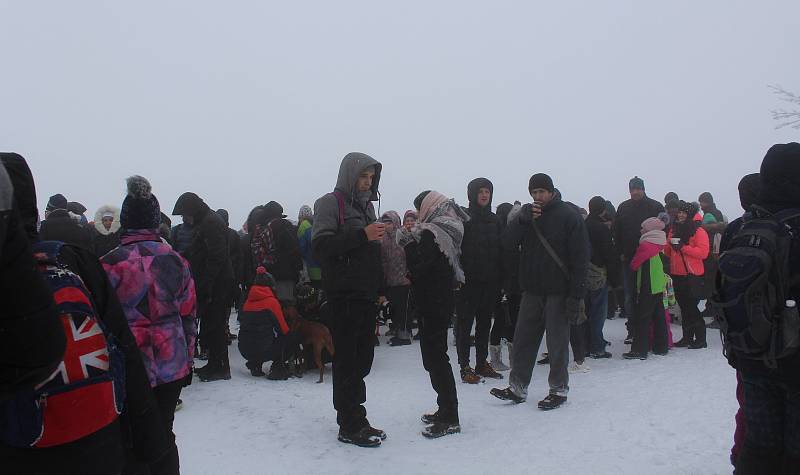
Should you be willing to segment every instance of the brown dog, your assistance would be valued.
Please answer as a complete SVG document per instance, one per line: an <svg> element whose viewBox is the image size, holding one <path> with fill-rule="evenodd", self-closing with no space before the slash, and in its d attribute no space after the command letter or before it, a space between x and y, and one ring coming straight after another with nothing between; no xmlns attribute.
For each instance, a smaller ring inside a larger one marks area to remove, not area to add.
<svg viewBox="0 0 800 475"><path fill-rule="evenodd" d="M287 307L284 312L291 331L297 331L301 336L301 342L305 348L311 346L313 349L314 361L319 370L319 379L317 383L323 383L324 365L322 362L322 350L326 349L332 357L335 352L331 334L327 327L320 323L308 321L301 316L294 307Z"/></svg>

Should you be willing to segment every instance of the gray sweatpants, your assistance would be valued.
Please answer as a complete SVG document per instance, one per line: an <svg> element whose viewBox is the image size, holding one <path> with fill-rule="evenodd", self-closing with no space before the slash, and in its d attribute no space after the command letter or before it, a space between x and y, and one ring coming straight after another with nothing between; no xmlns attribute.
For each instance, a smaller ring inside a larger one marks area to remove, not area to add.
<svg viewBox="0 0 800 475"><path fill-rule="evenodd" d="M566 397L569 389L568 363L569 359L569 323L565 312L566 296L538 296L524 291L522 298L515 331L511 356L512 368L509 378L511 390L518 396L526 398L543 335L546 331L546 339L550 363L549 382L550 394Z"/></svg>

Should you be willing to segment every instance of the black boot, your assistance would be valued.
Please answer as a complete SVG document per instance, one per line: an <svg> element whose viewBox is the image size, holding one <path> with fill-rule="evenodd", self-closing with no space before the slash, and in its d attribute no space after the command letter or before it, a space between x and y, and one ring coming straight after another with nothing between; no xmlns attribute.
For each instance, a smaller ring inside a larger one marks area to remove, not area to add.
<svg viewBox="0 0 800 475"><path fill-rule="evenodd" d="M458 422L450 422L438 421L425 428L422 432L423 436L430 439L439 438L451 434L460 433L460 426Z"/></svg>
<svg viewBox="0 0 800 475"><path fill-rule="evenodd" d="M227 357L214 360L216 364L212 367L212 362L205 366L207 367L202 368L203 372L199 375L200 381L205 382L224 380L231 380L230 370L227 359Z"/></svg>
<svg viewBox="0 0 800 475"><path fill-rule="evenodd" d="M542 410L550 410L558 408L566 402L567 398L568 397L551 394L544 399L538 402L538 408Z"/></svg>
<svg viewBox="0 0 800 475"><path fill-rule="evenodd" d="M499 399L504 400L511 401L518 404L524 402L526 399L517 395L509 387L504 389L494 388L489 393Z"/></svg>
<svg viewBox="0 0 800 475"><path fill-rule="evenodd" d="M381 439L376 435L369 433L369 426L366 426L355 432L350 432L340 429L338 435L338 440L341 442L356 445L362 447L379 447L381 444Z"/></svg>
<svg viewBox="0 0 800 475"><path fill-rule="evenodd" d="M267 379L272 380L288 380L290 375L289 369L285 363L281 362L274 362L271 366L269 374L267 375Z"/></svg>

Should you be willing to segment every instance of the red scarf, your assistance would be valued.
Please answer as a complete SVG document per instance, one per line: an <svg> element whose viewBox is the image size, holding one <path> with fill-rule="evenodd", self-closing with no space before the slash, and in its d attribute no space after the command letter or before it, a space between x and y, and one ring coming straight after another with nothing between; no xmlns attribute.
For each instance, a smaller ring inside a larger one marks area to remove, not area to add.
<svg viewBox="0 0 800 475"><path fill-rule="evenodd" d="M289 329L284 316L282 309L278 300L275 296L271 288L266 286L254 285L249 290L247 299L242 309L243 311L254 312L268 310L273 314L278 322L282 334L288 333Z"/></svg>

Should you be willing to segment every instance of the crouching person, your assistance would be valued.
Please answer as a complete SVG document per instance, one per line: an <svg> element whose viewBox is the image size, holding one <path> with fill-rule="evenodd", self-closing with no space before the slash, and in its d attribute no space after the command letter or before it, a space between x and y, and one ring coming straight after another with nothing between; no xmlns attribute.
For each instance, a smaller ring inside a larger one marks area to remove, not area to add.
<svg viewBox="0 0 800 475"><path fill-rule="evenodd" d="M287 380L290 374L286 361L296 356L300 340L299 334L289 331L280 303L274 293L275 279L261 266L256 269L256 277L248 292L247 298L240 314L240 329L238 339L238 347L243 357L247 360L246 365L253 376L265 376L262 367L267 360L273 362L267 379L273 380Z"/></svg>

